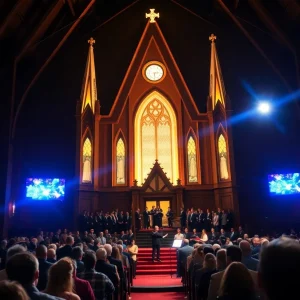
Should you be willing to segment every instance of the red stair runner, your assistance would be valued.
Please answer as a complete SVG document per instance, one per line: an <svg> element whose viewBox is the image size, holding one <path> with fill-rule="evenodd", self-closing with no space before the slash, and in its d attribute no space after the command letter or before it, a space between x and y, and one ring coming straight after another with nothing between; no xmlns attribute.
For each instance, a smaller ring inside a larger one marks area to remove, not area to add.
<svg viewBox="0 0 300 300"><path fill-rule="evenodd" d="M171 248L161 248L160 253L160 258L162 262L152 262L152 248L139 248L137 267L136 275L151 275L168 274L172 274L176 273L177 267L176 249Z"/></svg>

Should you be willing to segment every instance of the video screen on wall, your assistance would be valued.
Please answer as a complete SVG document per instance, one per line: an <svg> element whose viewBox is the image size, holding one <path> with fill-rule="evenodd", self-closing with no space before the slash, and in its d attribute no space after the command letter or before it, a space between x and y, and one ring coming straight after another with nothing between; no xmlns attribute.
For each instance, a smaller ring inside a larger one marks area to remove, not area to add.
<svg viewBox="0 0 300 300"><path fill-rule="evenodd" d="M300 173L290 173L286 174L272 174L268 176L269 190L271 195L287 195L300 194Z"/></svg>
<svg viewBox="0 0 300 300"><path fill-rule="evenodd" d="M27 178L26 181L26 198L29 198L33 200L63 200L65 195L65 179L53 178L49 178L45 179L41 178Z"/></svg>

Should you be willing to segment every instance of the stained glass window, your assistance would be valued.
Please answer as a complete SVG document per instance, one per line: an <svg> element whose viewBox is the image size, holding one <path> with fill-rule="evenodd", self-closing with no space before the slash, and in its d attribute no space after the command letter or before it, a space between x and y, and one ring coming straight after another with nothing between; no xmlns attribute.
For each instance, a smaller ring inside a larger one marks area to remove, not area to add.
<svg viewBox="0 0 300 300"><path fill-rule="evenodd" d="M218 148L219 160L219 164L220 176L221 180L225 180L229 178L228 169L228 162L227 151L227 147L225 138L223 134L220 134L218 141Z"/></svg>
<svg viewBox="0 0 300 300"><path fill-rule="evenodd" d="M82 182L84 183L88 183L92 182L92 146L91 142L89 138L86 138L83 145L83 163Z"/></svg>
<svg viewBox="0 0 300 300"><path fill-rule="evenodd" d="M117 142L116 149L116 180L117 184L125 184L125 145L123 139L120 137Z"/></svg>
<svg viewBox="0 0 300 300"><path fill-rule="evenodd" d="M162 102L157 99L153 99L147 106L144 111L142 115L141 122L141 146L142 154L142 179L146 179L151 170L151 168L156 159L157 159L161 166L167 174L168 177L172 178L172 143L171 124L171 120L168 112Z"/></svg>
<svg viewBox="0 0 300 300"><path fill-rule="evenodd" d="M191 135L188 140L187 147L188 165L188 181L191 183L197 182L197 161L196 144L194 139Z"/></svg>

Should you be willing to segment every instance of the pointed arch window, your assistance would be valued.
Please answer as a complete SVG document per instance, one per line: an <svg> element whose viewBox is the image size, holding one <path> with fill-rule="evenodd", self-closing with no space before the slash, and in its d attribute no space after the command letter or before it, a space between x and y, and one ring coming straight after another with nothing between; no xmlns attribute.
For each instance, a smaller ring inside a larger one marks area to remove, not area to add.
<svg viewBox="0 0 300 300"><path fill-rule="evenodd" d="M124 141L121 136L117 141L116 148L116 183L119 184L125 184L125 161L125 145Z"/></svg>
<svg viewBox="0 0 300 300"><path fill-rule="evenodd" d="M228 160L227 147L226 140L223 134L220 134L218 140L218 147L219 163L220 179L222 180L226 180L229 178L228 167Z"/></svg>
<svg viewBox="0 0 300 300"><path fill-rule="evenodd" d="M178 154L177 131L177 122L174 110L167 99L157 91L154 91L145 98L140 105L137 111L135 119L135 177L141 185L148 176L156 160L158 160L167 176L174 183L178 178Z"/></svg>
<svg viewBox="0 0 300 300"><path fill-rule="evenodd" d="M92 145L90 139L87 137L84 142L83 147L83 152L82 150L83 156L83 164L82 179L82 183L91 183L92 181Z"/></svg>
<svg viewBox="0 0 300 300"><path fill-rule="evenodd" d="M198 182L198 180L197 173L198 175L197 168L197 157L196 144L195 140L191 134L188 139L187 145L187 149L188 169L188 182L190 183L194 183Z"/></svg>

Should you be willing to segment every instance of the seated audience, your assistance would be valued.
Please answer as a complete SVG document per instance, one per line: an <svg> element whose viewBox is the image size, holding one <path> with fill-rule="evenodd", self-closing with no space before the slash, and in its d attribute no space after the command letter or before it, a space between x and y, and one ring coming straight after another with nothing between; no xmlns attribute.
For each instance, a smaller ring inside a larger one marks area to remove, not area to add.
<svg viewBox="0 0 300 300"><path fill-rule="evenodd" d="M81 279L77 277L77 275L76 268L77 270L76 261L74 260L69 259L71 258L62 258L65 260L70 260L73 266L73 273L74 289L76 293L80 298L82 300L95 300L94 292L93 291L89 282L86 280Z"/></svg>
<svg viewBox="0 0 300 300"><path fill-rule="evenodd" d="M74 286L73 285L73 265L71 260L62 258L56 263L52 265L49 271L49 276L47 286L45 292L47 294L59 297L70 300L80 300L79 296L73 293Z"/></svg>
<svg viewBox="0 0 300 300"><path fill-rule="evenodd" d="M12 282L4 280L5 281L0 282L0 299L6 300L30 300L26 292L23 287L19 284L15 282Z"/></svg>
<svg viewBox="0 0 300 300"><path fill-rule="evenodd" d="M242 264L243 264L249 269L253 271L257 271L259 261L256 259L251 257L251 247L248 241L241 241L239 244L239 246L242 252Z"/></svg>
<svg viewBox="0 0 300 300"><path fill-rule="evenodd" d="M71 257L72 255L72 247L74 243L74 240L72 236L67 236L65 240L66 245L58 249L57 250L57 260L58 260L64 257Z"/></svg>
<svg viewBox="0 0 300 300"><path fill-rule="evenodd" d="M215 273L216 273L216 259L214 255L215 254L209 253L205 255L203 264L203 268L196 271L194 275L195 291L195 295L197 295L197 299L205 299L207 298L210 281L211 275Z"/></svg>
<svg viewBox="0 0 300 300"><path fill-rule="evenodd" d="M208 300L215 300L219 294L219 290L221 281L224 274L224 271L222 271L212 275L211 278L208 295ZM240 248L236 246L229 246L227 249L226 254L227 266L231 264L233 262L241 262L242 258L242 252ZM252 277L255 283L257 289L257 272L250 271Z"/></svg>
<svg viewBox="0 0 300 300"><path fill-rule="evenodd" d="M45 289L48 281L48 272L50 268L52 265L52 263L48 262L47 259L47 250L46 246L42 245L39 245L36 249L36 256L38 260L39 264L39 278L37 286L37 288L41 291Z"/></svg>
<svg viewBox="0 0 300 300"><path fill-rule="evenodd" d="M259 278L259 286L263 289L269 300L296 299L297 297L297 287L299 283L300 257L300 246L299 242L289 238L282 237L271 242L263 249L260 258L258 280Z"/></svg>
<svg viewBox="0 0 300 300"><path fill-rule="evenodd" d="M11 246L7 251L6 256L6 261L8 261L12 256L16 254L25 252L26 250L23 246L17 245L13 245L15 246ZM0 281L8 279L6 269L4 269L0 271Z"/></svg>
<svg viewBox="0 0 300 300"><path fill-rule="evenodd" d="M23 252L25 253L20 253L16 254L9 259L8 259L6 267L7 275L9 280L19 282L25 290L28 296L32 300L62 300L62 298L51 296L41 292L36 288L36 283L39 277L38 262L37 258L33 255L29 253Z"/></svg>
<svg viewBox="0 0 300 300"><path fill-rule="evenodd" d="M226 251L225 249L221 249L217 252L216 257L217 263L216 261L217 266L217 270L218 272L222 271L226 269Z"/></svg>
<svg viewBox="0 0 300 300"><path fill-rule="evenodd" d="M50 250L48 247L47 254L47 260L48 262L53 264L54 263L56 262L56 250L54 248L50 248Z"/></svg>
<svg viewBox="0 0 300 300"><path fill-rule="evenodd" d="M72 249L72 253L71 258L75 260L77 268L77 273L80 273L84 271L84 264L82 260L83 256L83 250L78 246L77 246Z"/></svg>
<svg viewBox="0 0 300 300"><path fill-rule="evenodd" d="M182 247L178 249L178 253L177 270L177 276L180 277L183 275L183 268L184 270L187 264L187 257L191 254L194 249L193 247L189 246L189 240L185 239L183 241L183 245Z"/></svg>
<svg viewBox="0 0 300 300"><path fill-rule="evenodd" d="M255 286L254 282L249 270L241 263L237 262L232 262L227 268L224 273L220 286L219 298L217 299L224 300L241 300L239 299L248 300L253 300L257 299L256 295Z"/></svg>
<svg viewBox="0 0 300 300"><path fill-rule="evenodd" d="M105 300L106 299L112 295L115 289L112 282L111 281L105 274L101 273L95 271L96 261L96 256L94 252L95 251L87 250L85 254L84 261L85 268L84 272L78 274L78 277L83 279L89 281L94 292L95 298L99 300L101 299Z"/></svg>
<svg viewBox="0 0 300 300"><path fill-rule="evenodd" d="M104 247L107 253L107 259L110 263L111 264L116 266L121 280L123 280L125 278L123 266L122 261L114 258L112 256L112 246L109 244L105 244Z"/></svg>

